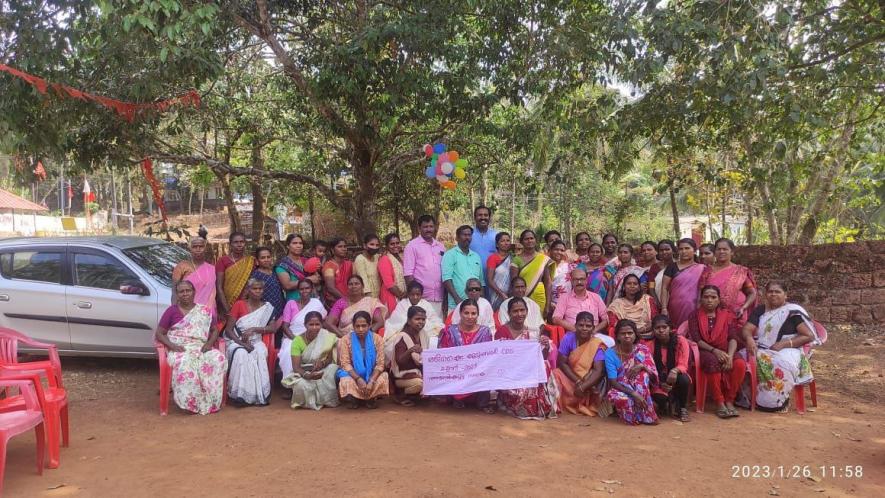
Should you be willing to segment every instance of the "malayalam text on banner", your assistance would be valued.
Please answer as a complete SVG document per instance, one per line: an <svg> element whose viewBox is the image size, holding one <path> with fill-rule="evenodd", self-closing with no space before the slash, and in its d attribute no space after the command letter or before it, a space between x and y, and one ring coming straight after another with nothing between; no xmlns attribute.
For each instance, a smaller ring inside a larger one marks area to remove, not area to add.
<svg viewBox="0 0 885 498"><path fill-rule="evenodd" d="M466 394L485 391L513 389L531 387L548 381L540 344L536 341L522 340L498 341L449 348L422 351L424 395L443 395Z"/></svg>

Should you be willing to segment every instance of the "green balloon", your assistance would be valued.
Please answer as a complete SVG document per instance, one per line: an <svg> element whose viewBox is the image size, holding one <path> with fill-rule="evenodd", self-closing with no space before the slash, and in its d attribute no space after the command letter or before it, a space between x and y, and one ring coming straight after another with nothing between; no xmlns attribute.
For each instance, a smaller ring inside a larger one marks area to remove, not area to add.
<svg viewBox="0 0 885 498"><path fill-rule="evenodd" d="M437 158L435 157L431 160L430 165L435 168L437 165Z"/></svg>
<svg viewBox="0 0 885 498"><path fill-rule="evenodd" d="M461 158L456 161L455 165L463 169L466 169L468 165L468 161L465 159Z"/></svg>
<svg viewBox="0 0 885 498"><path fill-rule="evenodd" d="M434 162L438 160L439 154L435 153L434 152L431 157Z"/></svg>

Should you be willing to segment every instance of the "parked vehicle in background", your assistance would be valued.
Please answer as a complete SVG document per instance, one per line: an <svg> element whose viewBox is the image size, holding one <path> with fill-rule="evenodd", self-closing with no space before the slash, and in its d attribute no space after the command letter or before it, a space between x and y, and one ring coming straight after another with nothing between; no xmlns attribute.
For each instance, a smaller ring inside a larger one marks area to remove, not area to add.
<svg viewBox="0 0 885 498"><path fill-rule="evenodd" d="M131 236L98 236L94 237L14 238L0 239L0 326L11 328L41 341L56 344L61 354L92 356L155 357L154 334L159 318L171 302L171 272L175 265L190 254L182 248L159 239Z"/></svg>

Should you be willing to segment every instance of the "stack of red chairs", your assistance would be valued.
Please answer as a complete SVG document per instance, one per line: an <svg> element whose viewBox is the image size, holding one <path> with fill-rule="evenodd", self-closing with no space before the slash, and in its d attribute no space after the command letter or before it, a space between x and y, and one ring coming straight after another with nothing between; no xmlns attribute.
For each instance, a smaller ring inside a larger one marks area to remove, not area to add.
<svg viewBox="0 0 885 498"><path fill-rule="evenodd" d="M68 399L63 385L61 363L56 346L34 340L12 329L0 328L0 381L8 382L19 381L32 384L41 410L46 429L45 434L49 449L49 468L55 468L59 466L60 455L59 432L61 433L61 445L68 447L69 439ZM7 388L7 397L0 401L0 413L7 413L30 410L28 389L23 389L19 395L10 395ZM47 350L50 359L19 363L18 358L18 346L20 342L30 348ZM43 379L48 384L43 387Z"/></svg>

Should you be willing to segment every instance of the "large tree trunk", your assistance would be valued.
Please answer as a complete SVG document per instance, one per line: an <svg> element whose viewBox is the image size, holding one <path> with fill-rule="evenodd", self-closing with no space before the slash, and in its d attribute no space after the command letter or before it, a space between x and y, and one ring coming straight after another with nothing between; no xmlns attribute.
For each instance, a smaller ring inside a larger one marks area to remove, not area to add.
<svg viewBox="0 0 885 498"><path fill-rule="evenodd" d="M228 213L229 219L229 232L242 231L242 227L239 215L235 205L229 175L213 170L222 187L222 192Z"/></svg>
<svg viewBox="0 0 885 498"><path fill-rule="evenodd" d="M370 150L364 148L355 150L353 154L352 169L355 182L355 188L351 200L350 214L352 226L357 236L358 240L362 240L365 235L377 233L376 207L373 158Z"/></svg>

